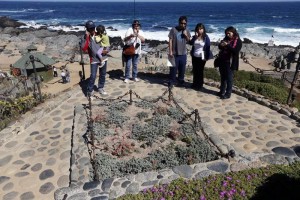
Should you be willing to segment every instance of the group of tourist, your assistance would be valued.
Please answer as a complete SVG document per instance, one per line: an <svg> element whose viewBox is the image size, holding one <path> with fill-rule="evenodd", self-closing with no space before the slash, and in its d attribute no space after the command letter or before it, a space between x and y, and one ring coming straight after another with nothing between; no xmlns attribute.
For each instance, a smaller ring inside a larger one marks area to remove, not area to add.
<svg viewBox="0 0 300 200"><path fill-rule="evenodd" d="M177 86L181 86L185 83L184 79L187 60L187 44L192 45L192 49L190 53L192 58L193 74L193 81L192 88L199 91L203 90L204 76L204 69L206 61L213 58L210 48L210 39L206 32L204 24L198 22L194 31L195 33L192 37L187 27L187 16L181 16L178 21L178 25L172 28L169 33L169 58L174 60L174 66L170 67L168 87L173 87L177 82ZM109 51L109 40L103 25L98 26L96 31L94 22L89 21L85 23L86 33L82 39L82 50L88 52L90 57L91 69L91 73L87 88L87 95L92 96L98 67L99 69L99 75L98 90L100 94L107 94L104 90L105 79L107 64L107 59L102 59ZM242 47L242 42L237 31L234 27L231 26L225 29L225 36L218 46L220 51L218 55L219 63L219 68L221 80L220 90L217 95L222 99L227 99L231 97L233 82L233 75L235 70L238 70L239 64L239 53ZM141 45L146 40L140 24L139 20L134 20L131 27L127 31L125 35L124 41L126 48L132 48L132 54L124 53L123 57L125 62L125 74L124 83L130 82L130 69L132 64L132 80L136 82L140 80L137 78L138 70L138 62L141 51Z"/></svg>
<svg viewBox="0 0 300 200"><path fill-rule="evenodd" d="M61 79L61 83L65 84L66 83L70 82L70 71L68 69L64 69L64 66L63 66L59 69L61 69L61 74L60 72ZM53 72L53 77L58 77L58 74L57 69L54 65L52 68Z"/></svg>

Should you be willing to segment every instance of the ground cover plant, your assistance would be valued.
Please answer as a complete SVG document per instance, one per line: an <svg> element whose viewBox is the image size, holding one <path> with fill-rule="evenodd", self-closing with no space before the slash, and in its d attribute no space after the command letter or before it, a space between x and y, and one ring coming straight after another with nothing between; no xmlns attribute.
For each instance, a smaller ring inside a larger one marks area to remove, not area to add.
<svg viewBox="0 0 300 200"><path fill-rule="evenodd" d="M239 88L244 88L261 95L271 100L277 101L281 104L286 104L289 92L289 88L285 86L284 81L269 76L263 75L254 72L250 72L241 70L236 72L235 71L234 80L234 85L238 87ZM205 68L205 78L213 80L218 82L220 81L220 77L219 73L216 69L212 68ZM300 102L296 99L291 105L297 108L300 109Z"/></svg>
<svg viewBox="0 0 300 200"><path fill-rule="evenodd" d="M118 198L118 200L188 200L215 200L219 199L224 200L234 199L239 200L245 200L249 199L254 200L266 200L283 199L294 200L299 199L300 196L299 192L300 184L300 162L295 162L290 165L273 165L256 169L254 168L237 172L233 172L222 174L212 175L200 180L185 180L181 178L173 181L170 184L158 185L140 192L139 194L128 194Z"/></svg>
<svg viewBox="0 0 300 200"><path fill-rule="evenodd" d="M127 174L134 174L154 170L158 170L184 164L191 164L210 161L218 158L214 148L212 148L204 138L200 129L200 125L195 126L193 121L185 116L181 109L179 109L173 105L160 102L151 103L147 101L141 101L135 102L131 105L125 102L102 103L93 107L94 112L93 117L93 130L95 137L96 152L93 178L100 179L115 177L121 177Z"/></svg>
<svg viewBox="0 0 300 200"><path fill-rule="evenodd" d="M8 101L4 100L0 100L0 130L2 130L3 129L13 121L17 119L20 115L25 113L40 103L38 99L36 99L31 95L27 95L29 96L25 96ZM43 95L43 99L46 99L50 97L47 95Z"/></svg>

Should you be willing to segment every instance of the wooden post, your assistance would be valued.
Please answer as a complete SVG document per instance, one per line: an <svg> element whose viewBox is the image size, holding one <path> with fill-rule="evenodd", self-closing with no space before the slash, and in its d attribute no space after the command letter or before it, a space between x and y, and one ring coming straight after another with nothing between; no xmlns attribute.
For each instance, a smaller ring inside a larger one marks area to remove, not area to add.
<svg viewBox="0 0 300 200"><path fill-rule="evenodd" d="M82 66L82 70L81 81L85 80L85 72L84 67L83 54L81 46L81 40L79 43L80 54L81 56L80 65Z"/></svg>
<svg viewBox="0 0 300 200"><path fill-rule="evenodd" d="M291 102L292 92L297 80L299 72L300 65L300 61L299 52L297 52L296 51L295 56L294 60L296 61L296 64L297 62L295 72L293 80L291 84L291 86L287 101L287 103L289 106Z"/></svg>
<svg viewBox="0 0 300 200"><path fill-rule="evenodd" d="M132 90L130 88L129 92L130 96L130 103L128 104L132 105L133 100L132 99Z"/></svg>
<svg viewBox="0 0 300 200"><path fill-rule="evenodd" d="M40 87L39 83L40 85L40 80L38 80L36 69L34 61L34 56L32 55L29 56L31 62L33 66L34 73L35 79L35 83L37 86L38 90L39 100L42 101L42 96Z"/></svg>

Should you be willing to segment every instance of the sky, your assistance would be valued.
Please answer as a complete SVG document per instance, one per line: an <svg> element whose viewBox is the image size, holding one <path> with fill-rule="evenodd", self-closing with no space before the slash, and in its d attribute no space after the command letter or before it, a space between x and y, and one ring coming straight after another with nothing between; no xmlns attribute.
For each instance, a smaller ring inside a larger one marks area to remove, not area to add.
<svg viewBox="0 0 300 200"><path fill-rule="evenodd" d="M299 2L300 0L135 0L136 3L137 2L290 2L295 1ZM28 1L47 2L67 2L65 1L74 2L78 1L82 2L84 0L12 0L15 1ZM89 1L90 2L133 2L134 0L85 0L85 2ZM1 1L11 1L9 0L0 0Z"/></svg>

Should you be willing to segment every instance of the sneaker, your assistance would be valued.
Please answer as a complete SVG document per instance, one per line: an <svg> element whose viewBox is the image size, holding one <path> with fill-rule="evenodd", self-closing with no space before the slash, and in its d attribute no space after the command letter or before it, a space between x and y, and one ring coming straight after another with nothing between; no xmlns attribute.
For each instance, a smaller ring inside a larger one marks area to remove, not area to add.
<svg viewBox="0 0 300 200"><path fill-rule="evenodd" d="M100 90L99 88L99 93L102 95L107 95L107 93L102 87Z"/></svg>
<svg viewBox="0 0 300 200"><path fill-rule="evenodd" d="M225 95L227 94L223 95L219 98L222 99L229 99L230 97L230 95Z"/></svg>
<svg viewBox="0 0 300 200"><path fill-rule="evenodd" d="M137 82L141 81L137 78L134 78L135 83L136 82Z"/></svg>
<svg viewBox="0 0 300 200"><path fill-rule="evenodd" d="M129 79L125 79L124 82L124 83L128 83L129 81Z"/></svg>

